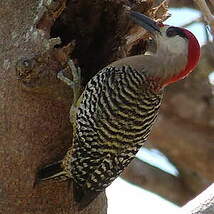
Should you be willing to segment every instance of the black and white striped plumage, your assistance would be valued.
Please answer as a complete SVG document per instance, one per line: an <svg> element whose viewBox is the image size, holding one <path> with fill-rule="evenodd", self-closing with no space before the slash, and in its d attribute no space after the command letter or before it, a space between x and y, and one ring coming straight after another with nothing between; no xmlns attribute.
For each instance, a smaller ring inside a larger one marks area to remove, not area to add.
<svg viewBox="0 0 214 214"><path fill-rule="evenodd" d="M157 116L161 101L164 87L186 77L194 68L198 62L200 54L200 47L197 40L192 33L185 29L157 23L140 13L131 11L130 13L133 20L151 32L156 43L156 51L150 55L140 55L128 57L117 61L102 70L91 79L83 92L78 110L77 115L71 115L72 122L74 127L74 139L72 148L68 151L65 157L62 161L56 163L48 166L40 170L38 176L39 180L44 180L56 177L60 177L71 178L75 183L74 187L76 192L75 196L81 208L85 207L118 176L134 157L147 138L151 130L153 124Z"/></svg>
<svg viewBox="0 0 214 214"><path fill-rule="evenodd" d="M128 66L124 66L120 68L112 67L106 67L91 79L84 90L76 118L76 128L73 146L64 159L63 164L64 169L67 173L67 176L72 178L81 188L83 192L79 200L87 201L87 194L93 194L104 190L122 171L130 162L148 137L152 126L157 116L161 101L162 93L157 94L153 92L147 82L144 72L140 73Z"/></svg>
<svg viewBox="0 0 214 214"><path fill-rule="evenodd" d="M148 137L152 126L157 116L162 97L162 92L155 93L152 89L152 84L149 85L144 72L139 72L129 66L115 67L111 66L103 69L89 81L83 93L76 117L73 146L67 153L62 162L59 162L60 166L55 165L52 169L57 171L56 175L63 176L70 178L75 182L78 187L76 198L78 202L83 204L79 206L85 207L89 203L115 179L130 162ZM46 177L55 177L51 173Z"/></svg>
<svg viewBox="0 0 214 214"><path fill-rule="evenodd" d="M76 134L73 147L72 157L66 155L66 158L71 159L71 175L75 181L77 183L84 188L96 191L101 191L111 183L121 172L133 158L148 136L157 115L161 100L161 94L154 94L146 83L146 79L143 72L140 73L130 67L124 66L120 69L115 67L108 67L104 69L89 81L84 91L82 101L78 110L76 121Z"/></svg>

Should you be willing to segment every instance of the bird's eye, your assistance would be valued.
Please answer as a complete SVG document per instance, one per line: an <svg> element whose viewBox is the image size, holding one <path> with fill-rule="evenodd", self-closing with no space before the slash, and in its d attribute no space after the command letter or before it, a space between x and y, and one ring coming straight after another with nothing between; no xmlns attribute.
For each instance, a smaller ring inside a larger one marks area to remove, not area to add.
<svg viewBox="0 0 214 214"><path fill-rule="evenodd" d="M179 37L187 38L188 39L185 33L181 28L177 27L169 27L166 32L166 35L169 37L173 37L177 35L181 36Z"/></svg>
<svg viewBox="0 0 214 214"><path fill-rule="evenodd" d="M177 35L178 35L178 33L177 28L173 27L171 27L167 29L166 34L168 37L173 37Z"/></svg>

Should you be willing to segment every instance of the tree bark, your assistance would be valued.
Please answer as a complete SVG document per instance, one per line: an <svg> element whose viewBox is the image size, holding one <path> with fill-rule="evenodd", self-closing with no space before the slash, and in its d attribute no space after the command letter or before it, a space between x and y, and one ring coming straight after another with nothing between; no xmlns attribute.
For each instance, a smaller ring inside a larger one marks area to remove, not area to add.
<svg viewBox="0 0 214 214"><path fill-rule="evenodd" d="M208 187L208 188L195 198L191 201L187 203L183 208L182 206L182 212L188 214L214 214L214 184L213 184Z"/></svg>
<svg viewBox="0 0 214 214"><path fill-rule="evenodd" d="M48 31L39 31L36 27L37 23L48 10L42 3L42 1L25 0L15 1L3 1L0 2L0 12L1 16L0 25L1 42L0 61L0 74L1 78L0 85L0 110L0 142L0 167L1 171L0 176L0 213L14 214L17 213L40 213L44 214L75 213L76 209L73 200L72 189L67 182L61 182L50 181L39 184L34 187L35 178L38 168L57 159L62 158L68 148L71 144L72 136L72 132L71 125L69 121L69 110L72 100L70 89L67 87L56 78L56 73L63 67L68 56L67 50L59 49L57 50L53 47L60 42L56 39L49 39ZM102 194L95 202L96 206L91 206L82 213L106 213L106 197ZM46 26L52 23L54 18L52 13L46 16L49 22ZM61 8L54 8L58 10Z"/></svg>
<svg viewBox="0 0 214 214"><path fill-rule="evenodd" d="M69 109L72 102L72 95L71 90L56 78L57 72L66 66L67 59L71 56L82 69L83 85L102 67L125 54L123 47L126 43L125 36L129 36L133 32L140 32L144 35L145 31L133 26L124 12L123 1L88 1L84 0L76 1L68 1L64 0L54 1L13 0L9 1L3 0L0 4L0 34L1 40L0 63L0 110L0 142L0 170L0 212L10 214L23 213L36 214L74 213L78 212L72 196L72 186L67 182L48 181L34 185L37 171L42 166L62 158L71 145L72 139L72 129L69 119ZM107 208L105 195L103 192L89 208L85 209L82 213L106 213ZM134 7L146 13L152 6L152 1L137 3L133 3ZM133 44L129 44L130 50Z"/></svg>

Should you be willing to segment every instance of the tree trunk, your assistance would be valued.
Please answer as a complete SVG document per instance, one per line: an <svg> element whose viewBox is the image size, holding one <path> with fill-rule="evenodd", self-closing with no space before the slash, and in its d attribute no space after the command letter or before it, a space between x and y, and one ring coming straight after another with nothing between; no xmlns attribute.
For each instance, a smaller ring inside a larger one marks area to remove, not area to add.
<svg viewBox="0 0 214 214"><path fill-rule="evenodd" d="M71 89L55 77L58 71L66 66L67 58L72 57L82 70L83 85L102 67L114 60L124 56L125 37L132 32L141 32L142 36L146 32L138 27L133 28L133 24L128 19L123 6L124 1L90 1L82 0L78 1L66 0L53 1L31 0L10 1L2 0L0 4L0 36L1 40L0 65L0 106L1 110L0 115L0 170L0 212L9 214L28 213L45 214L74 213L78 210L73 200L72 191L72 186L67 182L48 181L34 185L37 171L41 167L63 157L72 141L72 129L69 119L69 109L72 102L72 96ZM106 213L107 208L105 194L103 193L82 213ZM132 5L143 12L149 11L153 4L151 0L147 2L137 3ZM130 50L135 40L135 38L125 47Z"/></svg>

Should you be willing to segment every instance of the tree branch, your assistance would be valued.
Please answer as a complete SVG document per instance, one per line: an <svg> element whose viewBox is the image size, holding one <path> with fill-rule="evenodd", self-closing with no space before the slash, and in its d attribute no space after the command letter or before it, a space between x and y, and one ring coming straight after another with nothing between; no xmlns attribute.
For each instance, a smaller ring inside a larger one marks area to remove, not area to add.
<svg viewBox="0 0 214 214"><path fill-rule="evenodd" d="M195 6L193 0L187 0L189 1L185 0L169 0L169 7L180 8L185 7L194 8Z"/></svg>
<svg viewBox="0 0 214 214"><path fill-rule="evenodd" d="M186 7L188 8L199 9L195 6L194 1L195 0L169 0L169 7L174 8L182 8ZM206 2L212 13L214 12L214 7L210 7L212 4L213 6L213 1L211 0L207 1L209 0L206 0Z"/></svg>
<svg viewBox="0 0 214 214"><path fill-rule="evenodd" d="M213 0L209 0L210 4L214 7L214 1Z"/></svg>
<svg viewBox="0 0 214 214"><path fill-rule="evenodd" d="M192 20L189 22L181 26L184 28L185 28L193 24L198 22L202 22L203 21L202 17L199 17L199 18Z"/></svg>
<svg viewBox="0 0 214 214"><path fill-rule="evenodd" d="M209 24L213 35L214 37L214 18L205 0L194 0L195 4L198 6L201 11L203 15L205 20L206 20L207 24Z"/></svg>
<svg viewBox="0 0 214 214"><path fill-rule="evenodd" d="M131 162L131 163L127 169L122 173L121 177L130 182L143 188L156 193L157 194L178 205L184 205L184 204L195 196L195 194L188 189L188 187L183 184L181 179L180 178L167 173L136 158Z"/></svg>
<svg viewBox="0 0 214 214"><path fill-rule="evenodd" d="M184 211L181 213L192 214L214 214L214 184L211 185L199 195L195 198L186 204L181 210Z"/></svg>

